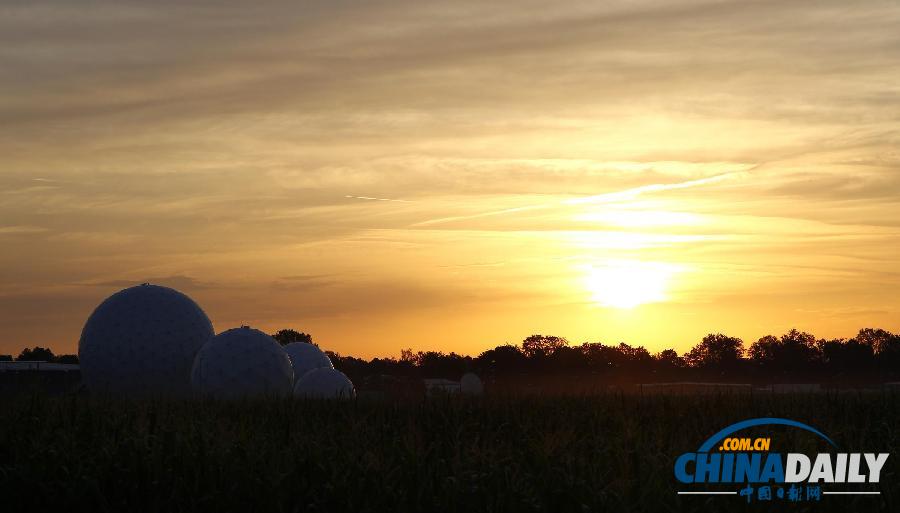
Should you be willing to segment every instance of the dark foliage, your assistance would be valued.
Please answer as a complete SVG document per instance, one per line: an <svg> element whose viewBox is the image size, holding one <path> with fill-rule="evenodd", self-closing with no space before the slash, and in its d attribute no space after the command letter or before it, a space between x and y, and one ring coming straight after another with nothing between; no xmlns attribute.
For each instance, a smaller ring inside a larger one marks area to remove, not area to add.
<svg viewBox="0 0 900 513"><path fill-rule="evenodd" d="M38 346L31 348L26 348L22 350L16 359L18 361L34 361L51 362L54 358L54 354L50 349Z"/></svg>
<svg viewBox="0 0 900 513"><path fill-rule="evenodd" d="M78 356L73 354L60 355L56 355L48 348L37 346L35 348L24 348L16 358L16 361L27 361L48 362L70 364L78 364ZM11 358L5 360L1 355L0 361L11 361Z"/></svg>
<svg viewBox="0 0 900 513"><path fill-rule="evenodd" d="M314 343L311 335L303 332L299 332L292 329L282 329L271 335L279 344L284 345L295 342L303 342L312 344Z"/></svg>
<svg viewBox="0 0 900 513"><path fill-rule="evenodd" d="M565 338L535 334L526 338L520 346L507 344L486 351L475 357L431 351L424 352L402 351L400 359L378 358L368 361L329 353L336 367L355 379L364 379L374 375L402 376L419 379L425 377L457 379L464 372L473 371L499 385L546 387L549 381L571 391L584 390L617 384L675 381L722 381L754 383L818 383L850 386L900 380L900 336L881 329L863 329L851 340L817 340L813 335L794 329L783 335L762 337L746 349L741 339L721 334L709 334L682 357L671 348L652 355L643 347L634 347L622 342L614 346L592 341L572 347Z"/></svg>
<svg viewBox="0 0 900 513"><path fill-rule="evenodd" d="M572 346L565 338L545 335L530 335L519 345L503 344L475 356L429 351L402 350L399 358L375 358L369 361L328 351L336 367L360 384L384 376L417 381L426 378L458 379L465 372L473 371L498 386L547 388L549 382L571 391L596 389L612 384L646 383L672 381L711 381L757 383L813 383L853 386L900 380L900 336L885 330L865 328L851 339L824 340L794 329L780 336L765 336L746 347L741 339L718 333L707 335L683 356L670 348L651 355L644 347L635 347L623 342L615 345L593 342ZM77 363L76 355L55 356L48 348L37 347L23 350L17 359ZM283 344L298 341L312 342L311 335L285 328L272 336Z"/></svg>

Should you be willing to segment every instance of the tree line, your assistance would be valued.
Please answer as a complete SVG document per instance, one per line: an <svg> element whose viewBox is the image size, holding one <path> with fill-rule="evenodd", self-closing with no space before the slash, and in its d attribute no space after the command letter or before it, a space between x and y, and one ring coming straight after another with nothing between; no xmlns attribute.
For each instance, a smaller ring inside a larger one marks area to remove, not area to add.
<svg viewBox="0 0 900 513"><path fill-rule="evenodd" d="M703 381L757 383L813 383L847 385L900 381L900 335L879 328L865 328L849 339L820 339L809 333L793 329L780 336L767 335L746 346L742 339L718 333L708 335L681 356L673 348L651 353L644 346L632 346L623 342L612 346L596 341L573 346L565 337L537 334L527 337L519 344L502 344L473 357L452 352L402 350L400 356L368 360L327 352L335 366L357 382L394 378L408 379L437 378L458 379L464 372L474 372L483 378L494 381L523 384L552 381L567 386L577 385L642 383L676 381ZM48 347L25 348L15 359L21 361L47 361L63 363L78 363L77 355L55 355ZM272 335L281 345L298 341L314 343L311 335L291 329L283 329ZM10 355L0 356L0 360L13 360Z"/></svg>
<svg viewBox="0 0 900 513"><path fill-rule="evenodd" d="M624 342L612 345L594 341L572 346L564 337L537 334L525 338L519 345L505 344L483 352L475 357L437 351L419 351L403 350L399 358L376 358L369 361L329 352L334 365L354 379L385 375L458 379L463 372L474 372L486 379L513 384L542 386L552 382L569 389L597 385L683 381L732 382L759 384L790 383L813 383L844 386L864 385L900 380L900 335L878 328L864 328L851 339L819 339L809 333L793 329L780 336L768 335L746 346L742 339L718 333L708 335L683 355L670 348L652 354L644 346L632 346Z"/></svg>
<svg viewBox="0 0 900 513"><path fill-rule="evenodd" d="M74 354L69 354L55 355L51 349L38 346L34 346L36 347L23 349L15 359L10 355L0 355L0 361L32 361L47 362L69 364L78 364L78 356Z"/></svg>

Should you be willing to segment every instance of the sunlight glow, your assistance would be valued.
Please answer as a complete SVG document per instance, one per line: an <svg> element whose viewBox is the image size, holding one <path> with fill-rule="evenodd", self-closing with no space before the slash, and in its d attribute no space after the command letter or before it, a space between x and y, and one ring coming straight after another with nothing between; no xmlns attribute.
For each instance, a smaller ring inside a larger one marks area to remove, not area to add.
<svg viewBox="0 0 900 513"><path fill-rule="evenodd" d="M714 239L719 236L707 235L652 233L617 231L573 231L564 232L564 236L576 247L585 250L605 249L610 250L636 250L665 247L694 242L700 242Z"/></svg>
<svg viewBox="0 0 900 513"><path fill-rule="evenodd" d="M685 212L654 210L633 210L619 209L591 212L587 212L574 217L578 221L599 223L621 227L657 227L687 225L695 225L700 223L701 217L695 214Z"/></svg>
<svg viewBox="0 0 900 513"><path fill-rule="evenodd" d="M587 265L584 280L584 287L591 294L593 303L603 306L624 309L630 309L643 304L668 300L667 289L672 275L680 270L676 265L630 260L609 261L601 265Z"/></svg>

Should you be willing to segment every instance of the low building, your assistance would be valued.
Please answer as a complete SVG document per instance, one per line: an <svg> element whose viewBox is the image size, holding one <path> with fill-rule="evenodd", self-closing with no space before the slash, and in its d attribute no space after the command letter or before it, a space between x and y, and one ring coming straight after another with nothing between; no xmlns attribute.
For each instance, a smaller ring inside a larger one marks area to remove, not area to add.
<svg viewBox="0 0 900 513"><path fill-rule="evenodd" d="M458 394L461 390L461 385L459 381L439 378L427 378L423 380L426 390L426 394L430 396L444 394Z"/></svg>
<svg viewBox="0 0 900 513"><path fill-rule="evenodd" d="M17 372L26 371L49 372L80 372L80 365L76 364L67 364L39 361L0 361L0 372Z"/></svg>
<svg viewBox="0 0 900 513"><path fill-rule="evenodd" d="M76 364L66 364L38 361L0 361L0 392L10 393L32 391L44 392L52 394L61 394L75 392L80 388L81 381L80 366Z"/></svg>

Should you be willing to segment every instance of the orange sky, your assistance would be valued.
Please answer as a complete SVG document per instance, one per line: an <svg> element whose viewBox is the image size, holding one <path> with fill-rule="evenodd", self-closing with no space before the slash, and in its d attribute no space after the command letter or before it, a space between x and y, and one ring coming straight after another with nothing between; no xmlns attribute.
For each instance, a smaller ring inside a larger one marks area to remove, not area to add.
<svg viewBox="0 0 900 513"><path fill-rule="evenodd" d="M648 1L573 2L550 9L546 2L276 2L261 8L234 1L187 7L184 2L79 5L61 2L0 3L0 318L5 328L0 354L39 344L61 352L75 351L82 324L96 304L119 288L146 281L173 286L191 295L208 312L218 332L245 323L268 331L288 326L310 332L323 348L357 356L396 355L404 347L473 353L535 333L562 335L574 343L597 341L686 350L708 332L719 331L750 340L796 327L823 337L848 337L866 325L900 331L900 149L900 5L893 1L841 2Z"/></svg>

